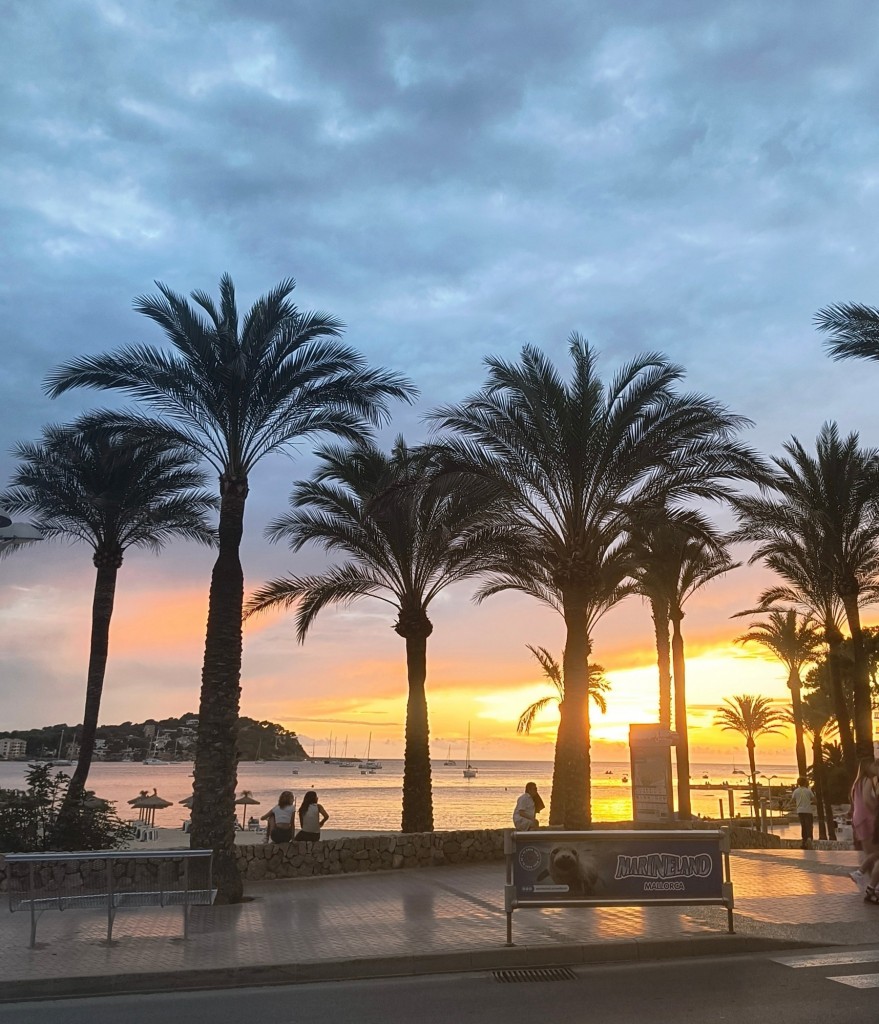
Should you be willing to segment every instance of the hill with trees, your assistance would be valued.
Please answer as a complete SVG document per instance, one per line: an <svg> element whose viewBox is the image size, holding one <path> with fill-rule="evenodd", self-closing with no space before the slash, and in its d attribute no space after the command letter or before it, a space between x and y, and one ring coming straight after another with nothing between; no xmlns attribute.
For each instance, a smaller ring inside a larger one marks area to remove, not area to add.
<svg viewBox="0 0 879 1024"><path fill-rule="evenodd" d="M154 757L171 762L191 760L194 756L198 721L197 713L188 713L179 718L149 719L141 723L125 722L119 725L102 725L97 728L95 759L107 761L139 761L146 757ZM276 723L239 717L237 744L238 760L310 760L296 734ZM17 738L27 741L27 760L57 758L74 759L77 753L78 737L83 725L59 724L31 729L0 732L0 738Z"/></svg>

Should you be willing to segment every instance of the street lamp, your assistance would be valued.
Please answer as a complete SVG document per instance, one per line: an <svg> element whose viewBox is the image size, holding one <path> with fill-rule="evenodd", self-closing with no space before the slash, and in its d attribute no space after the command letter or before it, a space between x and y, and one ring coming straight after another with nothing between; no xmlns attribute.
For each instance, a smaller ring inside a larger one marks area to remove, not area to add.
<svg viewBox="0 0 879 1024"><path fill-rule="evenodd" d="M756 770L753 772L747 772L741 769L733 769L733 774L746 777L751 790L751 798L755 830L760 831L760 816L759 797L756 780L758 774Z"/></svg>
<svg viewBox="0 0 879 1024"><path fill-rule="evenodd" d="M769 796L769 818L771 823L773 817L772 790L772 780L781 777L774 774L766 775L761 773L760 777L766 779L767 781Z"/></svg>
<svg viewBox="0 0 879 1024"><path fill-rule="evenodd" d="M42 540L44 535L29 523L14 522L7 516L0 513L0 556L10 551L16 547Z"/></svg>

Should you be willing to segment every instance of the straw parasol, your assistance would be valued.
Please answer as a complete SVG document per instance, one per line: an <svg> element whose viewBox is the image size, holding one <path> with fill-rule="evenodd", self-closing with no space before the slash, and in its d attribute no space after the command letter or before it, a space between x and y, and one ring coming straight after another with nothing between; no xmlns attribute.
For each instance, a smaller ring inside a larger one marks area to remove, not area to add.
<svg viewBox="0 0 879 1024"><path fill-rule="evenodd" d="M235 805L241 805L243 809L242 812L242 830L245 826L246 807L250 805L255 805L260 804L260 801L253 796L252 791L245 789L235 801Z"/></svg>
<svg viewBox="0 0 879 1024"><path fill-rule="evenodd" d="M178 803L191 810L193 806L194 800L194 794L178 801Z"/></svg>
<svg viewBox="0 0 879 1024"><path fill-rule="evenodd" d="M104 810L109 809L109 801L95 795L94 791L85 791L82 807L89 809L99 809Z"/></svg>
<svg viewBox="0 0 879 1024"><path fill-rule="evenodd" d="M138 808L140 812L139 819L154 827L156 810L172 806L172 802L158 796L157 792L154 788L152 795L149 795L146 790L141 791L140 795L132 800L128 801L129 805Z"/></svg>
<svg viewBox="0 0 879 1024"><path fill-rule="evenodd" d="M137 797L127 801L130 806L139 810L138 820L142 821L146 821L146 806L144 802L148 797L148 790L142 790Z"/></svg>

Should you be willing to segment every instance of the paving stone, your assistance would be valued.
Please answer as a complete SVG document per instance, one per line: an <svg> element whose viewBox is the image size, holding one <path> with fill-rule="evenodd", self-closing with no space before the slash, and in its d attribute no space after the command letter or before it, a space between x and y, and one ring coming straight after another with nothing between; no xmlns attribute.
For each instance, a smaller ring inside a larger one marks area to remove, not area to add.
<svg viewBox="0 0 879 1024"><path fill-rule="evenodd" d="M504 865L498 862L245 883L251 901L230 907L192 908L189 943L182 942L182 916L180 910L147 908L120 911L115 919L113 947L105 945L106 917L101 911L45 912L38 924L38 949L28 950L29 915L0 913L0 982L190 972L224 969L246 978L248 968L265 980L277 964L277 978L337 976L345 962L369 972L387 973L389 959L401 958L400 973L409 973L435 955L440 963L480 963L505 949ZM879 908L865 905L846 873L858 862L853 852L781 850L739 851L731 856L737 933L757 938L824 943L874 941L879 933ZM636 958L641 950L687 950L701 938L726 935L726 909L721 907L608 907L585 909L518 910L514 914L514 940L525 958L529 949L547 949L538 956L551 960L551 947L585 947L582 958L588 961L603 946L605 958Z"/></svg>

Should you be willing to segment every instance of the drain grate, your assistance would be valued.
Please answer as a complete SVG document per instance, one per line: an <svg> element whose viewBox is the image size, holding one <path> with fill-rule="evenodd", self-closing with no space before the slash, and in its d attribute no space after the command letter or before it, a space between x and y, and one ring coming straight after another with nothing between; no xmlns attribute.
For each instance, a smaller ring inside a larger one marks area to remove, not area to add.
<svg viewBox="0 0 879 1024"><path fill-rule="evenodd" d="M551 967L547 968L532 968L497 970L492 971L495 981L508 983L513 982L545 982L575 980L576 976L571 969L564 967Z"/></svg>

